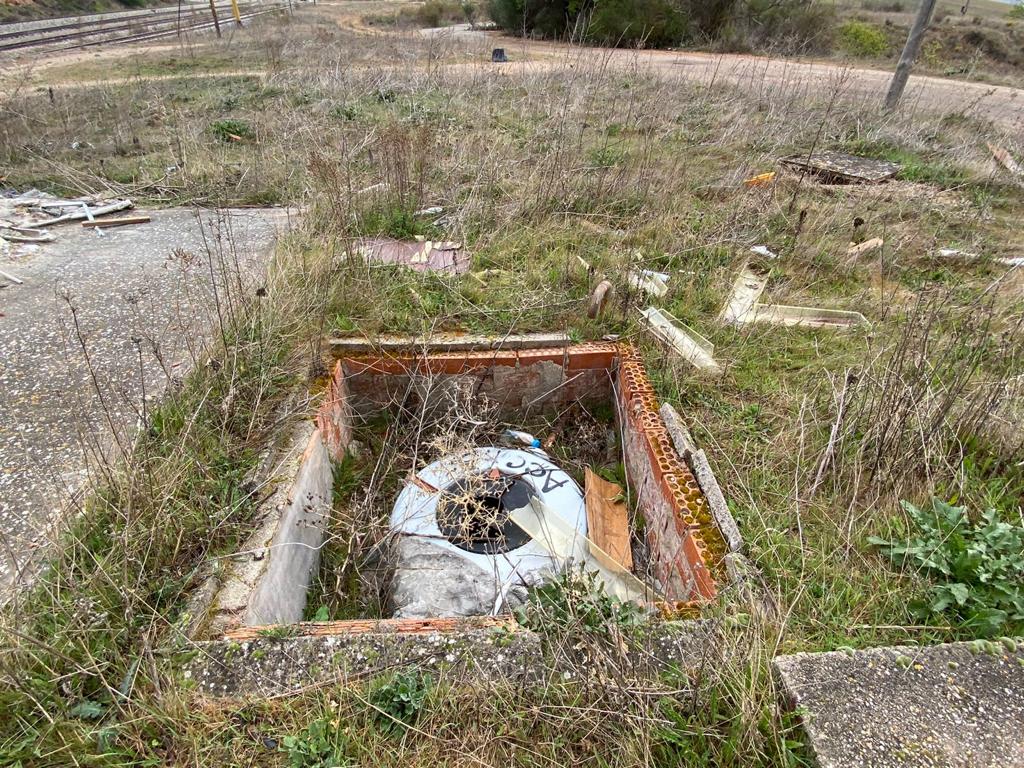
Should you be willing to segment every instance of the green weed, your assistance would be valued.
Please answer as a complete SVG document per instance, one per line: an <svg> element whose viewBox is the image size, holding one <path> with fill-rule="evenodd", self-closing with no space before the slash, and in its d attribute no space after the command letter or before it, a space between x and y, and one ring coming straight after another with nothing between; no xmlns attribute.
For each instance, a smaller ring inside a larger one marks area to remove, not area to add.
<svg viewBox="0 0 1024 768"><path fill-rule="evenodd" d="M940 616L951 618L986 636L992 636L1002 632L1017 633L1024 629L1024 583L1020 580L1024 567L1024 528L1001 521L995 510L985 510L977 521L970 521L964 507L955 507L933 498L930 509L919 509L905 500L902 505L917 529L904 540L873 537L869 541L896 565L917 569L933 581L927 601L914 606L915 613L925 620Z"/></svg>

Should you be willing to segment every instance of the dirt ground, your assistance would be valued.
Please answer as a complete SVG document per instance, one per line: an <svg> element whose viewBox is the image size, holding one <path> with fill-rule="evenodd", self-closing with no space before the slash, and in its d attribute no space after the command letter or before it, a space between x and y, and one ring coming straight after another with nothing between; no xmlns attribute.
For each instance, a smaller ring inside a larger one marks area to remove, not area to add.
<svg viewBox="0 0 1024 768"><path fill-rule="evenodd" d="M727 83L753 93L795 95L836 92L841 99L873 111L881 102L892 76L890 71L861 66L843 65L831 61L685 51L602 49L508 37L497 32L482 32L456 27L421 31L440 40L452 36L478 47L481 59L488 59L491 48L504 47L509 55L508 69L544 70L563 66L566 58L624 68L636 67L653 69L664 77L706 84ZM987 118L1010 135L1019 134L1024 124L1024 89L1015 87L913 74L904 97L903 109L969 113ZM26 54L9 60L0 70L0 87L8 88L63 84L80 79L76 77L55 79L46 73L58 68L65 72L74 65L122 59L126 57L176 51L181 47L174 41L35 55ZM341 26L376 37L387 33L363 23L363 16L403 4L394 2L356 2L341 0L321 3L302 10L332 16ZM465 63L438 61L433 66L466 67ZM89 79L89 84L122 81L120 77L113 81Z"/></svg>

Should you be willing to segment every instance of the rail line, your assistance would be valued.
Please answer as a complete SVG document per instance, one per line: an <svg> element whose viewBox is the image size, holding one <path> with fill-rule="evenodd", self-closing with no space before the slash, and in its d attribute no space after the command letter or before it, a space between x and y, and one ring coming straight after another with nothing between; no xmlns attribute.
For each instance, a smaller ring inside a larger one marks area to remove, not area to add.
<svg viewBox="0 0 1024 768"><path fill-rule="evenodd" d="M192 7L180 12L177 8L155 11L143 11L136 15L97 19L81 18L74 21L38 28L0 32L0 52L42 47L49 51L60 51L99 45L138 42L176 34L187 31L197 31L214 27L214 21L208 10ZM243 20L267 13L279 11L286 6L276 3L272 5L251 3L240 7L240 14ZM234 21L229 4L217 9L221 25L231 25Z"/></svg>

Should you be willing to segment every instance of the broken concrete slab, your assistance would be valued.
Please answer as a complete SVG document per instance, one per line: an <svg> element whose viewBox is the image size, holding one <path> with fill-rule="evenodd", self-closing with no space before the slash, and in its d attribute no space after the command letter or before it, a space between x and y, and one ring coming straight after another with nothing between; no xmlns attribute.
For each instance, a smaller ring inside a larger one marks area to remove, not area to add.
<svg viewBox="0 0 1024 768"><path fill-rule="evenodd" d="M906 646L823 653L803 653L775 658L773 666L789 705L799 709L811 747L820 768L1019 768L1024 765L1024 642L1008 640L1004 643L960 642L927 647Z"/></svg>
<svg viewBox="0 0 1024 768"><path fill-rule="evenodd" d="M357 241L351 252L370 263L403 265L417 271L435 271L456 274L466 273L470 264L470 258L460 243L444 241L402 241L389 238L370 238Z"/></svg>
<svg viewBox="0 0 1024 768"><path fill-rule="evenodd" d="M807 155L797 155L781 158L778 162L788 168L806 174L811 174L828 183L878 183L894 177L902 167L895 163L852 155L835 151L820 151Z"/></svg>
<svg viewBox="0 0 1024 768"><path fill-rule="evenodd" d="M639 311L647 325L648 329L654 336L674 350L680 357L694 365L697 369L713 374L719 374L721 369L714 357L714 345L708 340L680 322L667 311L652 307Z"/></svg>
<svg viewBox="0 0 1024 768"><path fill-rule="evenodd" d="M747 317L752 313L765 289L768 281L768 274L754 268L748 264L744 264L735 282L730 296L719 317L720 321L725 324L740 324L747 321Z"/></svg>
<svg viewBox="0 0 1024 768"><path fill-rule="evenodd" d="M742 318L743 323L765 323L793 327L823 328L830 327L842 329L868 324L867 318L859 312L840 310L782 305L766 305L758 304Z"/></svg>
<svg viewBox="0 0 1024 768"><path fill-rule="evenodd" d="M667 282L671 276L666 273L645 269L631 271L628 276L629 285L635 289L657 298L662 298L667 294L668 290Z"/></svg>

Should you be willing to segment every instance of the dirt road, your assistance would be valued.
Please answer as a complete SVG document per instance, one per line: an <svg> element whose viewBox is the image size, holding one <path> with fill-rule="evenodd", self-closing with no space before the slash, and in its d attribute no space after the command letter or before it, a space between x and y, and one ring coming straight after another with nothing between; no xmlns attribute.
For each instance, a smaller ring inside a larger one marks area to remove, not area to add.
<svg viewBox="0 0 1024 768"><path fill-rule="evenodd" d="M868 110L879 109L891 75L889 71L840 64L836 62L735 54L716 54L691 51L641 51L583 47L509 37L497 32L479 32L461 26L432 30L420 30L420 34L451 40L453 47L470 49L486 62L493 47L505 47L512 62L501 66L511 71L553 69L565 66L601 65L649 69L668 79L708 84L725 83L779 103L805 96L836 96L840 102ZM920 75L912 75L901 110L970 114L990 121L1011 136L1024 134L1024 89L1014 87ZM127 55L176 49L173 43L110 46L92 51L51 54L13 62L0 85L41 85L47 69L87 60L122 58ZM385 28L368 26L363 19L368 14L386 11L402 4L388 0L322 0L315 6L304 6L296 13L325 15L355 34L377 37L388 33ZM465 63L430 61L429 66L465 67Z"/></svg>
<svg viewBox="0 0 1024 768"><path fill-rule="evenodd" d="M737 54L718 54L689 51L602 49L508 37L497 33L483 33L461 28L448 29L424 30L424 34L455 38L482 48L504 47L510 56L509 68L553 68L574 62L651 69L666 78L708 84L725 83L779 102L778 97L829 96L835 93L839 101L872 110L880 109L892 72L824 61ZM988 119L1010 135L1024 134L1024 89L1006 86L912 74L901 106L903 110L969 114Z"/></svg>

